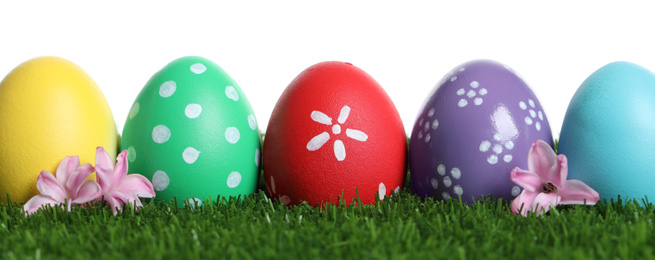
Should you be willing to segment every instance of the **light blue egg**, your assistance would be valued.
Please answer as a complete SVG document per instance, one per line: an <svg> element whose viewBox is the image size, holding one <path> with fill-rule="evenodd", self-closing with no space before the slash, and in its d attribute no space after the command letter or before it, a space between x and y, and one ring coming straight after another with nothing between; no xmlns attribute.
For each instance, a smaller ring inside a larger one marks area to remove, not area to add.
<svg viewBox="0 0 655 260"><path fill-rule="evenodd" d="M577 179L581 180L597 191L602 199L617 199L620 194L621 199L636 199L640 201L646 197L650 201L655 201L655 74L640 66L629 62L613 62L597 70L583 82L571 100L566 113L560 136L559 153L567 155L569 167L569 179Z"/></svg>

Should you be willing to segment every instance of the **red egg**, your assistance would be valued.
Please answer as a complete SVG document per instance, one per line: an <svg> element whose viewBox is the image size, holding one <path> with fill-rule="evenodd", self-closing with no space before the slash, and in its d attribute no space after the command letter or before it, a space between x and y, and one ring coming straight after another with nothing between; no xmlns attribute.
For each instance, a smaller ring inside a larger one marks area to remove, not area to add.
<svg viewBox="0 0 655 260"><path fill-rule="evenodd" d="M338 202L340 195L348 203L358 196L364 204L374 203L377 191L381 200L386 195L391 195L401 187L406 170L406 158L407 148L406 137L400 117L390 98L378 83L367 73L349 63L332 61L319 63L308 68L295 78L286 89L275 106L268 125L264 142L263 158L265 177L269 192L273 198L279 198L282 203L294 205L306 200L310 205Z"/></svg>

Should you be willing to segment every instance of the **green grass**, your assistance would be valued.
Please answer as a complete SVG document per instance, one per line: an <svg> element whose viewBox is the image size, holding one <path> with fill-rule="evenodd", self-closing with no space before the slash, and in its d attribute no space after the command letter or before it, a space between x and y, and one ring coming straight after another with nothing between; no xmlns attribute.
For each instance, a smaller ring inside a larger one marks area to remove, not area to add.
<svg viewBox="0 0 655 260"><path fill-rule="evenodd" d="M455 200L444 202L419 198L404 190L395 196L375 205L357 206L329 205L322 209L304 205L289 207L268 199L262 191L242 199L210 203L197 209L171 207L164 203L149 203L137 213L126 211L115 217L107 207L76 208L71 212L64 212L57 208L39 212L27 218L21 215L20 208L15 205L0 204L0 259L200 259L221 258L244 259L349 259L373 258L414 259L597 259L653 259L655 243L653 223L655 209L652 204L600 202L597 206L568 206L560 207L543 216L522 217L511 214L506 201L483 200L473 205L465 205Z"/></svg>

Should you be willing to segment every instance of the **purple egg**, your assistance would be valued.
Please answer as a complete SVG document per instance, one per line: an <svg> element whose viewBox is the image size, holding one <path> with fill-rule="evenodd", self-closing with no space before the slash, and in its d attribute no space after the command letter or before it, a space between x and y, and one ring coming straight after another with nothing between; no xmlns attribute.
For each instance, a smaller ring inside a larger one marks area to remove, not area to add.
<svg viewBox="0 0 655 260"><path fill-rule="evenodd" d="M497 62L485 60L475 60L457 67L443 78L426 101L417 118L412 131L409 152L412 190L418 195L424 197L434 196L439 199L458 198L460 195L463 202L470 203L484 196L491 195L495 199L502 198L510 201L521 192L521 188L510 180L510 172L515 166L527 170L527 157L531 144L538 139L544 140L552 146L552 133L544 111L535 95L523 80L510 68Z"/></svg>

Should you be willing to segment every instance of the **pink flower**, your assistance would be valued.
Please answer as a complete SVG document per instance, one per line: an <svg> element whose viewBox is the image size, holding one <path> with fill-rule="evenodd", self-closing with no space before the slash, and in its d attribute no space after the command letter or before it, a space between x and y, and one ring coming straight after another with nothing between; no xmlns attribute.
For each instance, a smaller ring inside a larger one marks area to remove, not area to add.
<svg viewBox="0 0 655 260"><path fill-rule="evenodd" d="M41 194L32 197L24 206L24 212L28 215L33 213L46 204L53 206L61 205L62 209L70 211L72 204L83 204L95 200L100 197L101 193L100 185L94 181L86 181L89 175L94 171L94 167L89 164L80 165L80 161L78 156L72 157L65 157L59 165L56 171L56 177L43 169L37 179L37 188Z"/></svg>
<svg viewBox="0 0 655 260"><path fill-rule="evenodd" d="M589 186L579 180L567 180L568 168L567 159L565 155L557 155L548 144L541 140L538 140L532 144L528 157L528 172L517 167L511 171L510 176L512 181L524 188L524 189L513 201L511 205L512 212L516 214L520 213L525 217L528 211L537 212L537 215L547 212L550 207L554 207L559 204L580 204L595 205L599 198L599 194Z"/></svg>
<svg viewBox="0 0 655 260"><path fill-rule="evenodd" d="M122 210L124 204L132 204L135 206L143 206L138 197L147 198L153 198L155 194L152 183L146 178L139 174L133 174L127 175L128 169L128 163L126 159L128 153L126 149L120 153L117 158L117 162L115 166L112 159L102 146L96 149L96 163L95 167L97 179L102 191L102 195L104 199L112 208L115 216L118 210Z"/></svg>

